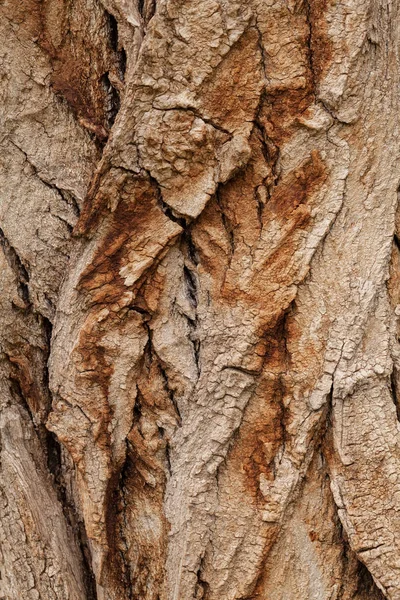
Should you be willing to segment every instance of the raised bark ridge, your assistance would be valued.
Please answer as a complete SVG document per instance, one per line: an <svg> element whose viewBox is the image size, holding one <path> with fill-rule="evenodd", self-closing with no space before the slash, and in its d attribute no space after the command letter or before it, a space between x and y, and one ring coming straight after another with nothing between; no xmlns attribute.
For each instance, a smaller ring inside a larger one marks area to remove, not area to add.
<svg viewBox="0 0 400 600"><path fill-rule="evenodd" d="M397 196L399 174L399 40L397 0L260 1L168 0L132 3L124 1L6 0L2 5L2 104L0 236L2 273L0 307L1 373L1 449L0 550L4 567L0 581L0 598L30 599L167 600L400 599L400 525L397 508L400 477L398 406L399 373L398 318L400 302Z"/></svg>

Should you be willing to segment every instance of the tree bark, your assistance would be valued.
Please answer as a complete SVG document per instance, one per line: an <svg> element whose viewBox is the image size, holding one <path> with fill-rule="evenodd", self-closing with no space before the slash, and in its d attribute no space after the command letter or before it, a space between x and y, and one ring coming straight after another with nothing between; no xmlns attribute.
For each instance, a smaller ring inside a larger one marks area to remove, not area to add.
<svg viewBox="0 0 400 600"><path fill-rule="evenodd" d="M400 216L396 217L400 171L400 19L398 0L2 0L0 7L1 136L0 147L0 600L400 600Z"/></svg>

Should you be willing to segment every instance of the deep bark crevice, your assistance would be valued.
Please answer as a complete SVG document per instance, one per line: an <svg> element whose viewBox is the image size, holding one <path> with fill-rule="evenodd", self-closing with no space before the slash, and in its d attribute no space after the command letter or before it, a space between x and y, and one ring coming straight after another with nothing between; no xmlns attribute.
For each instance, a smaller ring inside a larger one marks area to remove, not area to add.
<svg viewBox="0 0 400 600"><path fill-rule="evenodd" d="M390 388L391 394L396 410L397 419L400 423L400 406L398 393L397 388L397 383L395 371L393 369L393 371L390 377Z"/></svg>
<svg viewBox="0 0 400 600"><path fill-rule="evenodd" d="M215 194L215 198L218 208L220 212L222 222L229 241L230 249L230 258L227 266L227 270L229 268L231 261L235 252L235 227L234 225L227 215L222 202L221 193L221 185L219 185L216 190Z"/></svg>
<svg viewBox="0 0 400 600"><path fill-rule="evenodd" d="M121 82L125 82L125 77L127 65L127 55L125 50L122 46L118 52L118 62L119 70L118 68L119 76Z"/></svg>
<svg viewBox="0 0 400 600"><path fill-rule="evenodd" d="M118 488L119 490L119 509L117 517L119 521L119 526L118 535L120 543L118 545L121 562L124 585L127 593L127 600L135 600L133 593L133 583L131 575L130 564L127 556L129 549L128 542L126 536L127 525L126 518L126 514L128 503L125 496L127 492L126 486L126 482L129 477L130 465L131 460L129 443L127 441L126 448L126 456L124 464L121 469ZM140 420L140 407L137 400L135 403L135 418Z"/></svg>
<svg viewBox="0 0 400 600"><path fill-rule="evenodd" d="M360 596L364 594L367 599L371 600L386 600L386 597L383 593L376 585L374 581L372 576L365 565L360 561L358 561L357 568L357 575L358 581L357 588L357 592Z"/></svg>
<svg viewBox="0 0 400 600"><path fill-rule="evenodd" d="M101 76L100 82L104 90L105 95L105 99L104 112L106 116L106 120L108 128L111 129L114 123L120 108L120 96L119 92L115 86L111 83L108 71Z"/></svg>
<svg viewBox="0 0 400 600"><path fill-rule="evenodd" d="M15 249L10 243L6 237L2 229L0 229L0 245L3 250L6 260L13 271L16 277L18 289L18 293L25 306L26 309L30 308L31 304L28 283L29 285L29 272L27 266L25 265Z"/></svg>
<svg viewBox="0 0 400 600"><path fill-rule="evenodd" d="M105 11L108 27L109 35L109 39L110 45L113 51L117 52L119 44L118 35L118 24L116 18L112 14Z"/></svg>

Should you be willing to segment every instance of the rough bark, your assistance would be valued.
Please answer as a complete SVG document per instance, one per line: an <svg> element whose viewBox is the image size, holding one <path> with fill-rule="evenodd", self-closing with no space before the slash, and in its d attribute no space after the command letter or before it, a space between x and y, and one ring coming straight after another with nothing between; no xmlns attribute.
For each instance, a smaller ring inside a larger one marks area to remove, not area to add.
<svg viewBox="0 0 400 600"><path fill-rule="evenodd" d="M400 216L396 217L400 171L400 20L398 0L2 0L0 7L1 136L0 141L0 599L17 600L400 600L400 240Z"/></svg>

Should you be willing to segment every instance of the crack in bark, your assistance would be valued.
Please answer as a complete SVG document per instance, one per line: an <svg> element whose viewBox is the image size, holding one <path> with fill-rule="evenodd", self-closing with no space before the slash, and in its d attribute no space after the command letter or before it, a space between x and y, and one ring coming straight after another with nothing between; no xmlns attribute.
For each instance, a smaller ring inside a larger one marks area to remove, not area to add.
<svg viewBox="0 0 400 600"><path fill-rule="evenodd" d="M104 111L106 118L107 126L110 131L115 121L117 115L120 109L120 96L119 92L115 86L111 82L109 76L109 72L105 72L101 77L100 82L103 87L105 94L105 102Z"/></svg>
<svg viewBox="0 0 400 600"><path fill-rule="evenodd" d="M311 15L312 11L311 4L312 0L305 0L306 8L305 15L309 30L309 34L306 42L308 50L308 60L312 83L312 92L316 103L320 103L336 123L347 125L346 121L341 120L331 108L320 97L317 92L317 78L314 63L313 43L314 35L314 23Z"/></svg>
<svg viewBox="0 0 400 600"><path fill-rule="evenodd" d="M105 15L108 23L109 37L110 46L114 52L118 52L118 25L117 21L114 16L105 9Z"/></svg>
<svg viewBox="0 0 400 600"><path fill-rule="evenodd" d="M234 232L235 228L229 218L224 211L222 202L220 194L221 186L224 184L219 184L215 192L215 197L218 208L221 215L222 222L228 238L230 246L231 253L228 261L227 270L229 269L235 250L235 239Z"/></svg>
<svg viewBox="0 0 400 600"><path fill-rule="evenodd" d="M196 573L197 580L196 584L195 595L196 600L206 600L210 590L210 586L206 581L202 579L202 572L204 567L204 563L205 553L201 558L199 567Z"/></svg>
<svg viewBox="0 0 400 600"><path fill-rule="evenodd" d="M147 350L149 353L150 357L154 356L157 360L161 375L162 375L165 389L173 407L178 418L178 424L181 425L182 418L180 413L178 404L175 398L174 391L170 387L167 373L165 369L165 365L155 349L152 340L152 331L148 323L144 323L148 333L148 339Z"/></svg>
<svg viewBox="0 0 400 600"><path fill-rule="evenodd" d="M129 548L125 533L127 529L126 512L127 508L126 493L126 481L130 458L129 441L126 439L126 456L124 464L121 469L118 486L120 502L122 503L122 507L118 515L122 515L123 525L120 521L119 528L119 538L124 548L119 545L119 551L122 563L125 587L126 587L128 595L127 600L133 600L133 583L131 578L130 563L126 556ZM135 402L135 409L141 411L139 407L136 409L137 398Z"/></svg>
<svg viewBox="0 0 400 600"><path fill-rule="evenodd" d="M0 245L3 250L5 258L15 275L17 281L18 293L21 299L25 305L25 309L30 308L32 304L30 298L28 283L30 278L28 270L15 249L6 237L3 230L0 227Z"/></svg>
<svg viewBox="0 0 400 600"><path fill-rule="evenodd" d="M259 25L256 17L255 21L255 25L254 26L257 32L258 36L258 45L260 53L264 76L266 81L267 81L267 59L265 50L262 37L262 33L259 27Z"/></svg>
<svg viewBox="0 0 400 600"><path fill-rule="evenodd" d="M216 130L221 132L228 136L228 141L232 140L234 134L217 123L212 119L201 114L196 107L179 105L172 107L162 108L154 107L154 104L152 109L163 112L179 111L188 112L192 113L195 117L200 119L205 123L211 126Z"/></svg>
<svg viewBox="0 0 400 600"><path fill-rule="evenodd" d="M9 138L9 142L18 150L24 155L26 161L31 168L34 175L40 180L42 184L56 193L64 202L70 206L76 216L79 217L80 213L80 209L78 201L75 197L71 192L58 187L47 180L40 174L36 166L30 159L27 153L15 142ZM68 223L59 217L62 221Z"/></svg>
<svg viewBox="0 0 400 600"><path fill-rule="evenodd" d="M87 596L87 600L97 600L96 584L94 572L92 566L92 560L84 525L80 520L76 511L75 505L71 502L67 492L67 487L62 456L62 447L54 433L46 429L44 424L43 428L45 432L43 440L45 446L47 461L47 468L52 477L58 500L61 506L63 514L72 531L73 531L81 553L82 567L85 588ZM42 317L43 326L46 337L47 356L44 366L44 385L48 392L51 399L51 393L49 383L48 361L50 352L53 326L49 319Z"/></svg>
<svg viewBox="0 0 400 600"><path fill-rule="evenodd" d="M311 9L310 0L305 0L306 9L305 14L308 27L309 31L309 35L307 36L306 43L308 51L308 60L309 68L311 76L311 83L313 94L316 102L317 99L316 86L316 76L314 68L314 59L312 46L313 44L313 24L311 16Z"/></svg>
<svg viewBox="0 0 400 600"><path fill-rule="evenodd" d="M163 199L161 188L161 186L155 178L146 170L145 171L150 181L155 187L158 205L159 205L163 213L172 221L181 226L184 232L188 224L186 218L180 214L168 205Z"/></svg>
<svg viewBox="0 0 400 600"><path fill-rule="evenodd" d="M195 270L198 264L199 259L195 245L188 229L184 233L181 238L183 250L191 264L185 263L183 269L183 279L189 300L194 312L194 319L186 314L183 315L187 320L190 331L189 338L192 344L197 371L197 378L199 378L201 373L201 363L200 358L201 344L198 333L198 316L197 312L199 291L198 289L199 281Z"/></svg>
<svg viewBox="0 0 400 600"><path fill-rule="evenodd" d="M400 407L399 398L397 390L397 386L395 374L393 369L390 378L390 390L392 399L396 410L397 419L400 423Z"/></svg>

